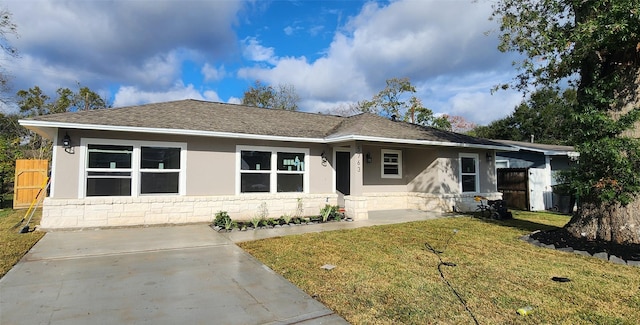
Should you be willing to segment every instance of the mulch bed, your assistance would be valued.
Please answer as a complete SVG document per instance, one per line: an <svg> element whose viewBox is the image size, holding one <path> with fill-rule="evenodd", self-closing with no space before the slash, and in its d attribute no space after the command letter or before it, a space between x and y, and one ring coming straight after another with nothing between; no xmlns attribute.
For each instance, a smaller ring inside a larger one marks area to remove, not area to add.
<svg viewBox="0 0 640 325"><path fill-rule="evenodd" d="M625 260L640 261L640 244L634 244L624 245L601 241L594 241L575 237L569 233L563 228L555 230L543 231L530 234L530 238L538 240L540 242L548 245L553 244L557 249L564 248L572 248L576 250L584 251L588 252L592 255L596 253L605 252L610 255L614 255Z"/></svg>

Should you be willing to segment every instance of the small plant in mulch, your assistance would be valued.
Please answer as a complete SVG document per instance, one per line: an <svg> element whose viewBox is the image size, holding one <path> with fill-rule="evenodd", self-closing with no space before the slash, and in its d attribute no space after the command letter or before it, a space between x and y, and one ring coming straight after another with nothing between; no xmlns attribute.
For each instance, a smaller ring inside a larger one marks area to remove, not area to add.
<svg viewBox="0 0 640 325"><path fill-rule="evenodd" d="M232 220L226 211L220 211L215 214L214 222L213 220L213 226L217 227L224 228L228 220Z"/></svg>

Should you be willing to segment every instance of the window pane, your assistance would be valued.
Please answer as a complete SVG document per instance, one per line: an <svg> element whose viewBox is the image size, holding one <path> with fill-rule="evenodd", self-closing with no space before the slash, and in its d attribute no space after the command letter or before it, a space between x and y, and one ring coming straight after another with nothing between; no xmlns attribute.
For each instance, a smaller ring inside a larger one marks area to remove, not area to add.
<svg viewBox="0 0 640 325"><path fill-rule="evenodd" d="M141 168L146 169L180 169L180 148L167 148L145 147L141 147Z"/></svg>
<svg viewBox="0 0 640 325"><path fill-rule="evenodd" d="M176 172L172 173L161 173L145 172L141 174L141 194L166 193L178 193L179 175L180 174Z"/></svg>
<svg viewBox="0 0 640 325"><path fill-rule="evenodd" d="M461 159L462 173L474 173L476 172L475 167L475 158L463 157Z"/></svg>
<svg viewBox="0 0 640 325"><path fill-rule="evenodd" d="M270 162L271 158L271 152L247 151L241 151L241 170L270 170L271 168Z"/></svg>
<svg viewBox="0 0 640 325"><path fill-rule="evenodd" d="M131 178L88 178L87 183L86 196L131 196Z"/></svg>
<svg viewBox="0 0 640 325"><path fill-rule="evenodd" d="M132 146L99 145L88 145L88 168L131 168L131 163L133 148Z"/></svg>
<svg viewBox="0 0 640 325"><path fill-rule="evenodd" d="M252 192L270 192L270 174L264 173L241 173L241 192L245 193Z"/></svg>
<svg viewBox="0 0 640 325"><path fill-rule="evenodd" d="M303 174L277 174L277 192L303 192Z"/></svg>
<svg viewBox="0 0 640 325"><path fill-rule="evenodd" d="M384 174L387 175L399 175L399 170L398 165L384 165Z"/></svg>
<svg viewBox="0 0 640 325"><path fill-rule="evenodd" d="M304 153L291 153L277 152L277 161L278 167L277 167L279 171L304 171L305 166L304 165Z"/></svg>
<svg viewBox="0 0 640 325"><path fill-rule="evenodd" d="M398 162L398 154L389 153L386 153L383 155L383 159L384 163L392 163L397 164Z"/></svg>
<svg viewBox="0 0 640 325"><path fill-rule="evenodd" d="M474 175L462 175L462 191L465 192L475 192L476 190L476 176Z"/></svg>

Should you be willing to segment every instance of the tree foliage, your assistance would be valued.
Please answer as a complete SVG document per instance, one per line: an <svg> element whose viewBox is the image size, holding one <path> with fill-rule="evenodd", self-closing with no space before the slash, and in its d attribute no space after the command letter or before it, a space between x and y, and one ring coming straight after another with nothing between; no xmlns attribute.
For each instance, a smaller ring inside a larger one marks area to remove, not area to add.
<svg viewBox="0 0 640 325"><path fill-rule="evenodd" d="M18 50L12 46L8 38L8 36L18 37L17 26L12 21L12 14L6 9L0 9L0 47L3 52L11 57L18 57ZM0 66L0 90L3 94L9 90L9 81L10 77L4 67ZM0 101L5 102L7 101L5 96L0 96Z"/></svg>
<svg viewBox="0 0 640 325"><path fill-rule="evenodd" d="M576 103L576 89L568 89L561 93L555 88L545 88L532 93L530 97L514 108L514 112L506 117L492 122L486 126L477 126L470 133L481 138L520 141L530 141L532 136L535 142L550 144L568 144L569 135L570 115Z"/></svg>
<svg viewBox="0 0 640 325"><path fill-rule="evenodd" d="M627 231L615 240L640 242L640 231L634 229L638 216L637 212L625 211L625 206L632 202L639 201L640 185L640 162L638 132L634 129L640 117L640 98L638 92L640 81L640 2L636 0L501 0L494 5L494 17L500 21L500 50L520 52L523 59L515 64L519 69L519 75L514 84L518 89L525 90L532 86L539 87L554 87L566 83L577 89L576 104L570 118L572 132L570 139L581 154L580 161L566 179L571 182L571 187L581 198L578 214L598 219L594 226L595 238L611 240L612 236L600 236L613 228L612 217L626 218ZM620 207L615 209L600 209L605 206ZM600 212L591 215L587 210ZM584 225L588 224L588 220L580 220Z"/></svg>
<svg viewBox="0 0 640 325"><path fill-rule="evenodd" d="M415 96L416 90L408 78L392 78L385 81L387 86L378 93L370 100L364 100L358 103L358 111L376 114L387 117L395 117L411 123L434 127L449 130L452 124L444 117L438 117L434 115L433 111L423 106L421 100Z"/></svg>
<svg viewBox="0 0 640 325"><path fill-rule="evenodd" d="M294 111L298 111L298 103L300 99L296 92L295 88L291 85L281 84L276 87L263 84L258 80L244 92L242 100L243 105L253 106L262 108L273 109L278 109Z"/></svg>

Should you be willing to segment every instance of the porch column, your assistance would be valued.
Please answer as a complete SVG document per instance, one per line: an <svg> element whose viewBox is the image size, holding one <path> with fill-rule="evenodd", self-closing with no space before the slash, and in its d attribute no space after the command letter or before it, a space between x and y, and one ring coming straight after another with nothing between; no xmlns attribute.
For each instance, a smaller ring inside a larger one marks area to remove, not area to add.
<svg viewBox="0 0 640 325"><path fill-rule="evenodd" d="M345 210L346 214L355 220L364 220L368 219L367 198L363 196L363 171L364 165L362 149L362 144L356 141L351 146L351 153L350 168L351 172L350 191L350 195L345 197Z"/></svg>

